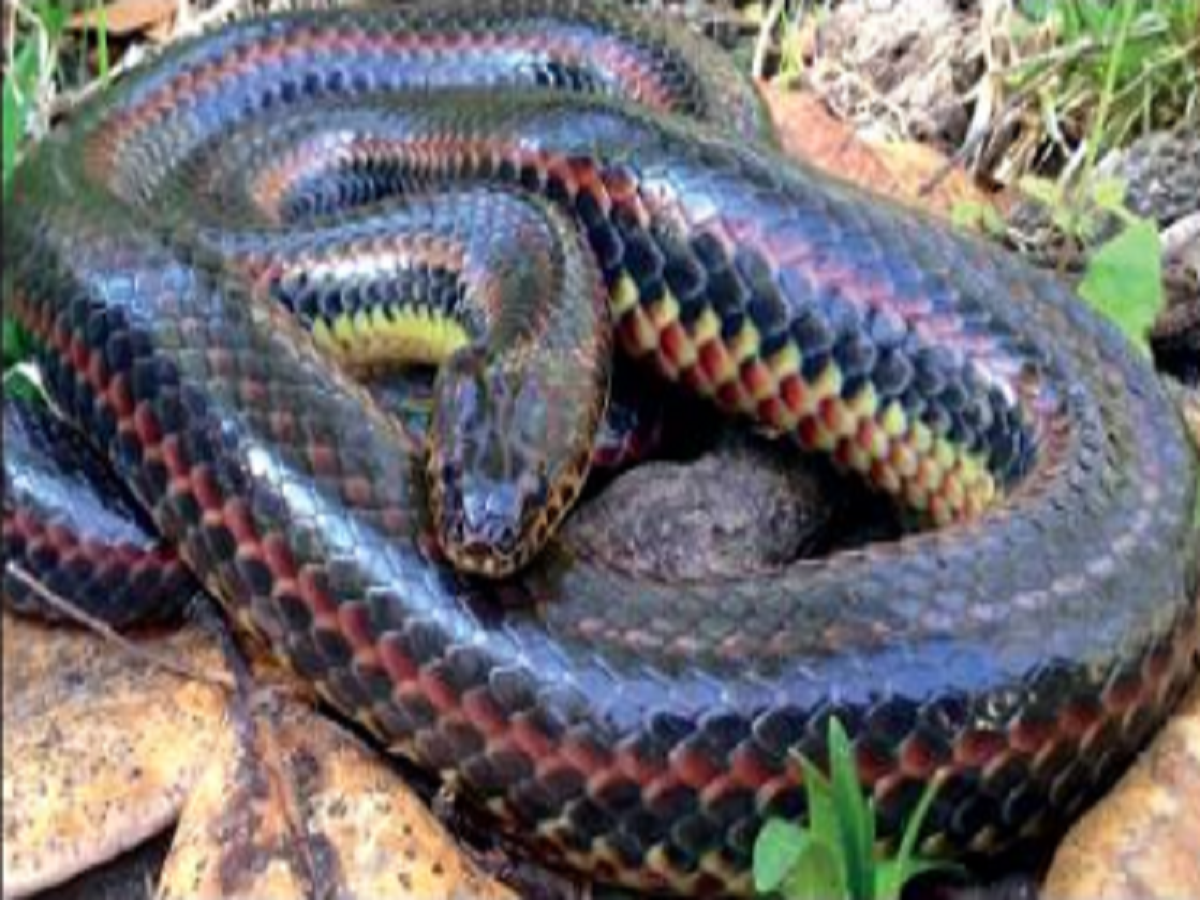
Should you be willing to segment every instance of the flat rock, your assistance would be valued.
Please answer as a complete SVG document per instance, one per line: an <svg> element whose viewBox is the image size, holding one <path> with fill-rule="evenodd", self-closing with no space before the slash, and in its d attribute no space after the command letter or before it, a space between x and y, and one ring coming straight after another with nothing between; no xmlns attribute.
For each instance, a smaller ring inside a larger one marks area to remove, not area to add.
<svg viewBox="0 0 1200 900"><path fill-rule="evenodd" d="M259 690L248 709L230 708L229 726L222 733L212 762L186 803L158 891L159 900L217 898L393 897L398 899L434 897L497 900L516 897L507 887L482 871L380 755L285 691Z"/></svg>
<svg viewBox="0 0 1200 900"><path fill-rule="evenodd" d="M1135 897L1146 900L1200 897L1200 682L1185 699L1176 716L1113 791L1096 806L1072 829L1058 850L1043 889L1043 896L1057 900L1098 900Z"/></svg>
<svg viewBox="0 0 1200 900"><path fill-rule="evenodd" d="M114 858L178 822L155 897L218 898L394 897L511 898L515 894L476 863L381 755L315 711L304 688L265 660L252 659L253 674L237 693L221 642L200 625L115 640L72 628L29 622L5 612L3 623L3 898L27 896L62 884ZM119 876L111 893L94 880L71 896L132 896ZM160 851L143 874L153 882Z"/></svg>
<svg viewBox="0 0 1200 900"><path fill-rule="evenodd" d="M176 819L185 799L208 763L225 704L220 689L182 676L97 636L66 627L39 625L5 613L3 622L3 897L25 896L64 881L118 855L165 828ZM216 644L197 628L187 628L164 638L135 642L139 646L202 673L224 674L224 662Z"/></svg>

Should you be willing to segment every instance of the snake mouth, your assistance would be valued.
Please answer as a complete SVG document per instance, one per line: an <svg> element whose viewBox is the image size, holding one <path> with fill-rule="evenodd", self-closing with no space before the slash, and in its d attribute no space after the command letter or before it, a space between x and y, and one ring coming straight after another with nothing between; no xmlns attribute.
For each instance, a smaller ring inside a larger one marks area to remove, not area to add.
<svg viewBox="0 0 1200 900"><path fill-rule="evenodd" d="M456 569L467 574L496 579L512 575L532 559L541 544L532 537L541 532L536 504L531 504L530 495L511 482L500 482L456 471L453 466L443 466L439 478L434 479L432 506L441 550Z"/></svg>

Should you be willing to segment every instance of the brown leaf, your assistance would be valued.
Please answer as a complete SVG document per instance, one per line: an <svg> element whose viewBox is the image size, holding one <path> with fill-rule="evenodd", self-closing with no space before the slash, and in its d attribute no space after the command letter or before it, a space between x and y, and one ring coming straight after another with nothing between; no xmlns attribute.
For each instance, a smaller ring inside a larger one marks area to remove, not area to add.
<svg viewBox="0 0 1200 900"><path fill-rule="evenodd" d="M911 141L906 142L873 143L869 145L889 172L897 191L894 196L947 217L957 203L988 204L992 202L991 196L977 187L971 177L960 166L948 164L948 160L941 152L929 145Z"/></svg>
<svg viewBox="0 0 1200 900"><path fill-rule="evenodd" d="M110 35L123 36L164 28L173 20L178 8L178 0L116 0L104 8L103 18L96 6L76 13L68 20L68 28L79 30L88 29L97 30L102 22Z"/></svg>
<svg viewBox="0 0 1200 900"><path fill-rule="evenodd" d="M873 150L858 138L853 128L828 112L821 100L809 93L785 90L764 84L764 94L773 117L782 146L787 154L806 161L859 185L880 187L882 182L890 180L889 171Z"/></svg>
<svg viewBox="0 0 1200 900"><path fill-rule="evenodd" d="M802 91L787 91L766 84L764 92L785 152L855 184L946 217L955 204L962 201L984 204L991 203L992 198L974 185L969 175L960 168L952 168L929 192L923 189L946 167L946 158L932 147L917 143L875 143L862 140L851 125L833 116L819 98Z"/></svg>

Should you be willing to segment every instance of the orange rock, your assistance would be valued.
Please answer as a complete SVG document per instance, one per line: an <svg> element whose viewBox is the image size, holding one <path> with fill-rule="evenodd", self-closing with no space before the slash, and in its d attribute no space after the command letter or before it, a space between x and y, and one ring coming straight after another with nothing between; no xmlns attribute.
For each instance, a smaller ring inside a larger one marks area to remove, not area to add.
<svg viewBox="0 0 1200 900"><path fill-rule="evenodd" d="M377 754L303 704L273 691L256 701L252 718L233 711L211 767L186 805L158 892L161 899L345 896L410 898L514 898L507 887L480 871L422 802Z"/></svg>
<svg viewBox="0 0 1200 900"><path fill-rule="evenodd" d="M104 639L69 628L35 624L5 613L3 619L3 860L4 897L24 896L73 877L154 835L176 819L184 800L210 758L225 703L221 689L164 670ZM225 673L218 646L196 627L143 644L165 657L203 672Z"/></svg>
<svg viewBox="0 0 1200 900"><path fill-rule="evenodd" d="M1200 897L1200 684L1195 685L1175 717L1108 797L1100 801L1071 831L1059 849L1041 893L1055 900L1099 900L1136 897L1142 900Z"/></svg>
<svg viewBox="0 0 1200 900"><path fill-rule="evenodd" d="M145 32L168 26L172 22L179 7L177 0L117 0L103 7L103 13L96 5L76 13L67 21L68 28L98 30L102 24L110 35L123 36Z"/></svg>

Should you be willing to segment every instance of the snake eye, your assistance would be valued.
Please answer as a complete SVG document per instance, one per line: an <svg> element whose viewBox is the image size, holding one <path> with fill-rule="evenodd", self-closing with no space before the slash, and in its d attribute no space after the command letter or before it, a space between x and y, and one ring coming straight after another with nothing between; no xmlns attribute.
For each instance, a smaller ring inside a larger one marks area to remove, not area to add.
<svg viewBox="0 0 1200 900"><path fill-rule="evenodd" d="M532 507L539 509L544 506L547 501L549 492L548 479L540 470L532 470L528 469L522 472L518 480L518 486L523 506L527 508Z"/></svg>

